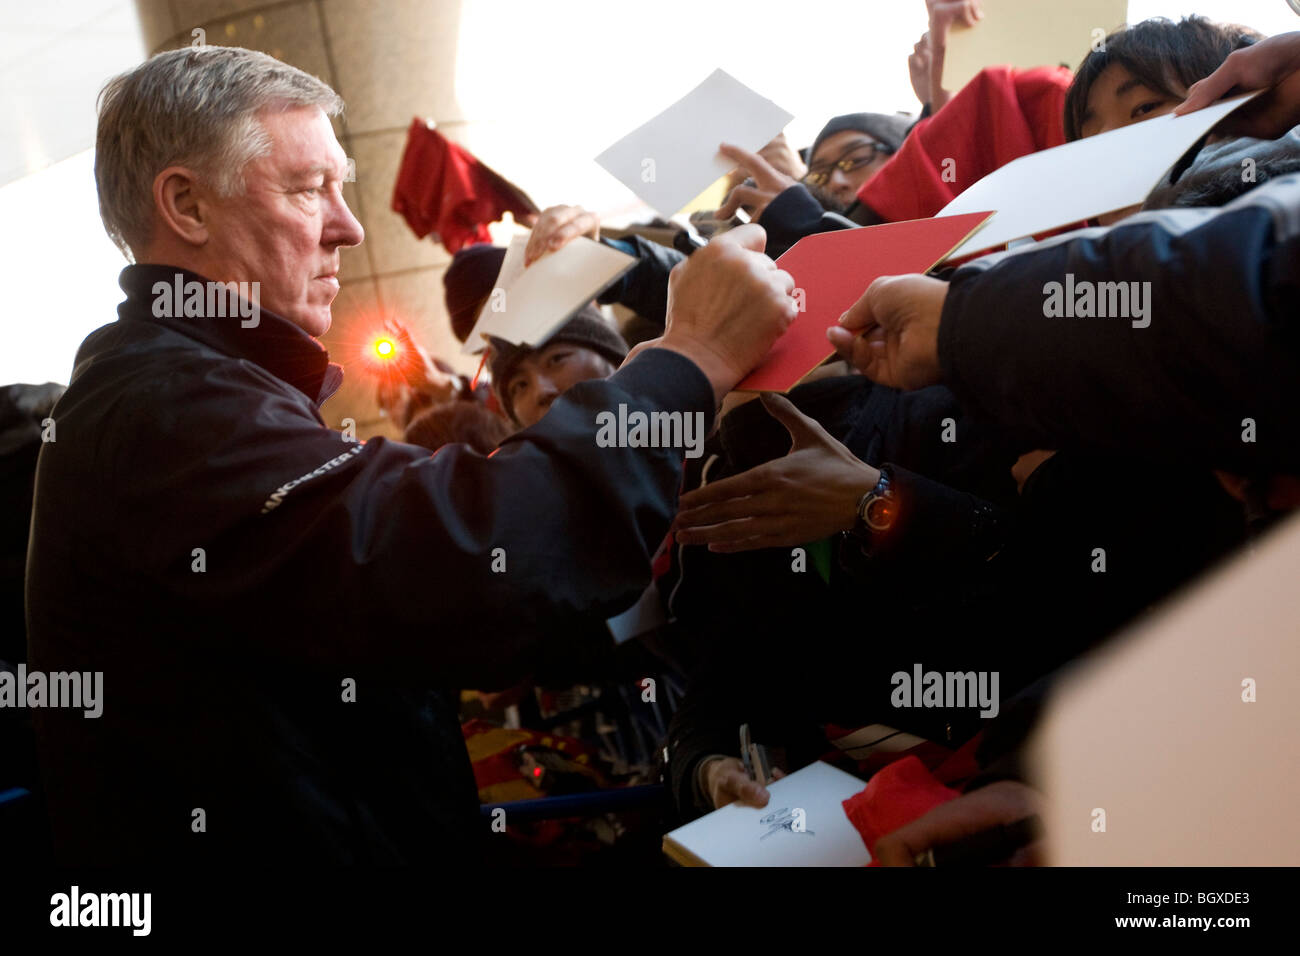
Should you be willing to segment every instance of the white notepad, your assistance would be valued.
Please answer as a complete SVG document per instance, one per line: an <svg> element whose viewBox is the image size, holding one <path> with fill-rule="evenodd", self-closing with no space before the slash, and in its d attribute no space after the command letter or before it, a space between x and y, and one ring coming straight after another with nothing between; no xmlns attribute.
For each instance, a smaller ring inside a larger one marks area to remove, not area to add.
<svg viewBox="0 0 1300 956"><path fill-rule="evenodd" d="M601 153L595 160L665 218L672 216L709 186L736 167L734 163L718 153L718 145L724 142L755 152L771 141L793 119L792 115L719 69L694 88L690 93Z"/></svg>
<svg viewBox="0 0 1300 956"><path fill-rule="evenodd" d="M483 336L493 336L514 344L538 345L547 339L584 306L638 262L636 258L585 237L578 237L555 252L547 254L522 271L504 288L495 289L466 343L465 352L479 352L488 345ZM503 277L509 262L513 240L502 268Z"/></svg>
<svg viewBox="0 0 1300 956"><path fill-rule="evenodd" d="M761 866L846 867L867 865L872 859L859 834L845 813L841 802L863 791L865 782L823 762L816 762L767 786L770 796L768 805L760 809L733 802L664 836L663 851L678 863L689 866Z"/></svg>
<svg viewBox="0 0 1300 956"><path fill-rule="evenodd" d="M1142 203L1168 170L1199 139L1228 114L1257 94L1251 93L1181 116L1166 115L1020 157L982 178L950 202L936 215L945 216L996 209L990 221L946 258L957 259L1028 236L1038 234Z"/></svg>

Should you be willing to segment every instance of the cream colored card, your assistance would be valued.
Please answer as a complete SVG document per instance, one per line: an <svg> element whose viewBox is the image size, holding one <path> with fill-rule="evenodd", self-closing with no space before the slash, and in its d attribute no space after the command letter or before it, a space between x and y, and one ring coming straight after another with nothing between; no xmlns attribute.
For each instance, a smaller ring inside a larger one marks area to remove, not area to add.
<svg viewBox="0 0 1300 956"><path fill-rule="evenodd" d="M1065 65L1074 71L1093 46L1127 21L1128 0L982 0L983 18L974 27L954 26L949 33L943 67L943 88L955 93L986 66L1009 65L1022 68Z"/></svg>
<svg viewBox="0 0 1300 956"><path fill-rule="evenodd" d="M1038 785L1050 798L1044 821L1050 863L1071 866L1300 866L1300 751L1297 746L1300 706L1300 516L1296 516L1248 553L1193 587L1152 621L1133 630L1057 689L1030 748Z"/></svg>
<svg viewBox="0 0 1300 956"><path fill-rule="evenodd" d="M556 252L547 254L522 271L507 287L495 289L469 341L478 342L477 351L486 346L485 336L493 336L515 344L537 345L542 343L562 325L637 262L636 258L585 237L578 237Z"/></svg>
<svg viewBox="0 0 1300 956"><path fill-rule="evenodd" d="M1220 120L1255 95L1251 93L1181 116L1165 115L1017 158L982 178L950 202L936 215L949 216L996 209L991 221L951 252L947 259L959 259L1028 236L1039 234L1141 203L1172 165Z"/></svg>

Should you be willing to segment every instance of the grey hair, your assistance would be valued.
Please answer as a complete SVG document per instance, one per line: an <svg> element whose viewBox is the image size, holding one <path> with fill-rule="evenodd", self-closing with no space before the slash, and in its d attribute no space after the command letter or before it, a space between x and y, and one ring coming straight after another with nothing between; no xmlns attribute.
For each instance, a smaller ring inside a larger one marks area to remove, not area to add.
<svg viewBox="0 0 1300 956"><path fill-rule="evenodd" d="M244 170L249 162L271 151L272 142L256 115L263 110L317 105L330 117L341 114L344 102L327 83L263 53L240 48L212 46L185 48L155 55L141 65L110 80L99 96L95 170L101 217L108 235L130 260L148 242L153 210L153 181L159 172L173 165L186 165L222 196L240 195L245 189Z"/></svg>

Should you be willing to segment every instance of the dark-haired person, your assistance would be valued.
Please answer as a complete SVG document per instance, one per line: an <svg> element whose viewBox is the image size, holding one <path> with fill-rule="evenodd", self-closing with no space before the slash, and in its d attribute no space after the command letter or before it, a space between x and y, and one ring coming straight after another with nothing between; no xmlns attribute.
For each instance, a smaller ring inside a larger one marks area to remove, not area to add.
<svg viewBox="0 0 1300 956"><path fill-rule="evenodd" d="M851 227L930 217L986 174L1023 155L1063 143L1062 109L1071 74L1060 66L1020 70L1009 67L991 67L981 71L941 111L914 122L892 157L859 186L846 216L827 211L806 183L795 183L771 170L757 157L732 155L751 169L756 191L767 201L758 220L768 232L768 254L778 256L805 235Z"/></svg>
<svg viewBox="0 0 1300 956"><path fill-rule="evenodd" d="M599 217L579 206L557 205L548 208L539 214L530 232L524 262L526 268L546 253L555 251L581 235L601 242L638 259L637 264L597 297L599 305L619 304L631 310L656 334L662 331L667 309L667 275L684 257L682 253L634 235L613 239L600 236ZM501 247L480 244L459 250L444 275L444 297L454 334L462 342L467 340L482 309L494 289L507 250Z"/></svg>
<svg viewBox="0 0 1300 956"><path fill-rule="evenodd" d="M1067 140L1072 141L1117 129L1173 112L1195 82L1207 77L1233 53L1263 39L1257 31L1236 25L1215 23L1203 17L1193 16L1174 21L1158 17L1115 31L1083 59L1065 99L1064 123ZM1294 144L1270 145L1245 143L1213 146L1198 157L1198 169L1192 177L1184 177L1179 167L1157 187L1147 205L1154 208L1170 205L1220 205L1276 172L1293 172ZM1137 206L1097 217L1101 225L1113 224L1143 207ZM1245 177L1236 150L1245 149L1255 165L1255 176ZM1214 189L1215 181L1223 181L1219 190ZM1198 188L1191 188L1198 177Z"/></svg>
<svg viewBox="0 0 1300 956"><path fill-rule="evenodd" d="M535 347L514 344L493 338L489 362L495 394L503 411L518 427L527 428L539 422L557 399L575 385L586 381L609 378L629 354L625 342L594 306L588 305L544 342Z"/></svg>
<svg viewBox="0 0 1300 956"><path fill-rule="evenodd" d="M770 205L798 182L828 212L851 218L859 189L878 172L901 146L913 122L912 118L903 114L854 113L834 117L820 131L809 150L807 171L801 179L796 179L766 160L762 153L753 153L728 144L721 144L720 153L739 164L739 171L753 177L752 181L732 187L723 205L713 215L720 220L727 220L743 206L756 221L766 215Z"/></svg>
<svg viewBox="0 0 1300 956"><path fill-rule="evenodd" d="M1229 93L1261 89L1265 92L1217 126L1223 134L1271 139L1289 133L1300 121L1300 32L1278 35L1230 55L1212 75L1192 85L1187 100L1174 111L1180 114L1200 109ZM1002 742L988 778L995 781L988 787L952 801L882 839L877 845L878 860L884 864L909 865L920 852L964 835L1023 818L1037 806L1039 795L1024 784L1017 751L1032 726L1045 688L1039 687L1026 701L1013 732ZM909 337L918 348L912 357L878 367L880 376L905 375L909 378L938 354L931 353L931 338L924 328L940 320L940 315L918 321ZM1278 509L1300 506L1299 482L1276 476L1259 490L1266 504ZM1207 332L1206 323L1215 319L1212 304L1187 314L1189 338L1199 339ZM1153 423L1145 414L1111 441L1121 448L1130 448ZM1273 239L1266 257L1275 264L1261 268L1262 275L1278 275L1277 262L1294 261L1299 252L1278 255L1285 243L1280 236ZM1300 185L1278 185L1272 188L1285 208L1300 210ZM1266 384L1254 375L1239 378L1242 387L1253 385L1260 400L1279 383ZM1282 336L1275 343L1259 342L1259 357L1290 339L1290 351L1295 357L1294 336ZM1053 427L1060 441L1077 436L1078 432L1059 419ZM1297 439L1294 430L1274 436L1282 443L1270 442L1276 455L1289 439L1293 450ZM1138 376L1130 376L1119 394L1132 396L1140 385ZM1150 351L1151 373L1160 373L1161 355ZM1284 324L1295 308L1276 311L1273 320ZM1248 333L1256 320L1270 321L1261 313L1244 317ZM1264 216L1256 226L1261 236L1273 230ZM1125 229L1143 229L1143 220L1130 220ZM1207 269L1217 264L1207 255L1200 264ZM1213 454L1213 442L1207 442L1200 452ZM1294 411L1300 395L1292 395L1288 406ZM1213 357L1211 350L1196 351L1204 360ZM1031 340L1027 348L1037 350L1045 343ZM1300 369L1292 368L1289 381L1293 384ZM1109 392L1118 383L1111 381L1101 386ZM1199 272L1194 259L1188 261L1193 273ZM1236 267L1254 268L1239 260ZM1209 247L1199 246L1203 255Z"/></svg>
<svg viewBox="0 0 1300 956"><path fill-rule="evenodd" d="M459 399L425 409L415 416L406 427L403 436L405 442L436 451L449 444L464 443L482 455L488 455L502 443L513 431L509 423L481 402Z"/></svg>

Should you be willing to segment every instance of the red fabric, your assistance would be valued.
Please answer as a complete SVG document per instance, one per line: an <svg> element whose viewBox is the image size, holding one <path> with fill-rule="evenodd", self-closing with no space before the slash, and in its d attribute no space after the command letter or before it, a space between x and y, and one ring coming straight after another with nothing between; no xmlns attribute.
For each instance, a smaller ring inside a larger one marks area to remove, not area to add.
<svg viewBox="0 0 1300 956"><path fill-rule="evenodd" d="M991 172L1021 156L1065 143L1062 106L1073 75L1065 67L1045 67L1023 70L1002 66L983 69L937 113L917 123L896 155L858 191L859 200L889 222L932 217L960 193ZM952 182L943 181L947 169Z"/></svg>
<svg viewBox="0 0 1300 956"><path fill-rule="evenodd" d="M845 812L874 857L876 843L883 836L917 819L938 806L959 796L959 792L939 783L916 756L909 756L892 763L873 776L863 791L842 802Z"/></svg>
<svg viewBox="0 0 1300 956"><path fill-rule="evenodd" d="M486 224L499 220L508 211L518 218L537 210L529 199L468 152L417 118L411 124L392 199L392 209L403 216L419 239L435 233L448 251L453 254L464 246L491 241Z"/></svg>

